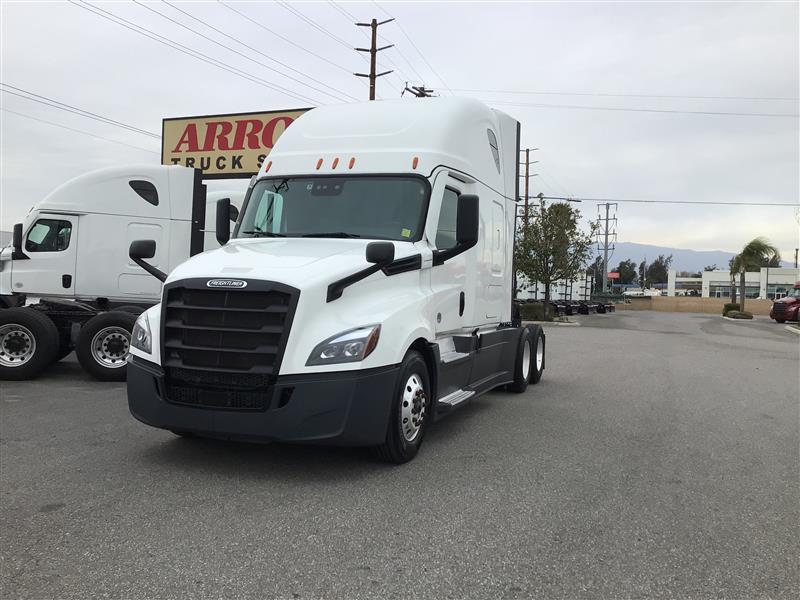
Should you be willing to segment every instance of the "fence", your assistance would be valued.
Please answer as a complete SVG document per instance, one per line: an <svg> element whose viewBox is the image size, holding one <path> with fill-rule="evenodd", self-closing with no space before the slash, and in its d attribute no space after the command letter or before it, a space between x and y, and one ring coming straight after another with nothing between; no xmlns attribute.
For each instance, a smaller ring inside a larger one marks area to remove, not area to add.
<svg viewBox="0 0 800 600"><path fill-rule="evenodd" d="M621 304L616 307L621 310L653 310L667 312L687 312L717 314L722 315L723 305L729 300L724 298L690 297L672 297L657 296L653 297L630 297L630 304ZM746 299L745 304L745 310L754 314L768 316L772 304L772 300Z"/></svg>

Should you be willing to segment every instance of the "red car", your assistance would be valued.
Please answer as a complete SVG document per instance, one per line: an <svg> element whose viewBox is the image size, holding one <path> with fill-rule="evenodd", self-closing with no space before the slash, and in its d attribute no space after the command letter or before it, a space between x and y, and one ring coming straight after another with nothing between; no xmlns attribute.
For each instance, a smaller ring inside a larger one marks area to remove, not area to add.
<svg viewBox="0 0 800 600"><path fill-rule="evenodd" d="M800 281L797 281L788 295L774 302L770 312L770 317L780 324L786 321L798 321L798 311L800 308Z"/></svg>

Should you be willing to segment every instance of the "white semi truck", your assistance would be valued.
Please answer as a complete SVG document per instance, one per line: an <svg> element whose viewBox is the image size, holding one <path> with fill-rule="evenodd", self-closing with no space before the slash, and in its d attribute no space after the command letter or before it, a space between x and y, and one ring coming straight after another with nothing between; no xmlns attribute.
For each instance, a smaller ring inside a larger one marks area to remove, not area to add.
<svg viewBox="0 0 800 600"><path fill-rule="evenodd" d="M239 216L235 206L241 204L241 192L215 192L207 194L198 171L180 166L132 165L95 170L66 182L34 206L23 222L14 226L12 245L0 250L0 379L29 379L74 350L84 369L99 379L124 380L130 336L136 316L161 299L161 284L132 261L128 255L129 243L144 236L158 241L158 251L153 261L159 268L170 269L204 249L218 247L214 233L204 227L206 208L224 196L234 201L231 217Z"/></svg>
<svg viewBox="0 0 800 600"><path fill-rule="evenodd" d="M500 385L519 393L540 379L544 369L545 335L539 326L524 327L512 315L514 221L518 178L519 123L507 115L469 99L438 98L421 101L384 101L316 108L299 117L280 139L250 186L231 240L227 231L227 201L218 203L217 232L222 248L190 258L165 277L162 300L138 317L132 338L128 371L128 396L131 413L141 422L180 434L236 439L374 446L382 458L399 464L415 457L429 421ZM141 239L130 246L131 257L143 265L158 249L158 243Z"/></svg>

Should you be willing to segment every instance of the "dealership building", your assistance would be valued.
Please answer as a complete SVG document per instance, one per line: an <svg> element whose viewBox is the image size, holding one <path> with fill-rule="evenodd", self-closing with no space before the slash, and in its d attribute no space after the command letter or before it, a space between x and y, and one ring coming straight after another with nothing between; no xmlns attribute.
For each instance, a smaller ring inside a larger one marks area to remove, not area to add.
<svg viewBox="0 0 800 600"><path fill-rule="evenodd" d="M699 295L703 297L722 298L730 297L731 272L727 270L704 271L701 277L678 277L676 269L669 269L668 273L667 296ZM745 272L745 286L747 298L761 298L778 299L784 297L793 287L796 281L800 281L800 268L791 268L762 267L759 272ZM735 274L738 295L740 281L739 273Z"/></svg>

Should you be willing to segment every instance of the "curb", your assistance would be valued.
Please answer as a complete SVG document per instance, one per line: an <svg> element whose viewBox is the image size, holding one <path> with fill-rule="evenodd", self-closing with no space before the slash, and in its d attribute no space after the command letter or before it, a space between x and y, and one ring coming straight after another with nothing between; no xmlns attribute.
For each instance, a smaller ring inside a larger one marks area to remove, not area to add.
<svg viewBox="0 0 800 600"><path fill-rule="evenodd" d="M798 335L800 335L800 327L798 327L790 325L785 325L785 329L794 333Z"/></svg>
<svg viewBox="0 0 800 600"><path fill-rule="evenodd" d="M751 319L736 319L725 316L722 316L723 319L736 322L756 322L757 320L755 316Z"/></svg>

